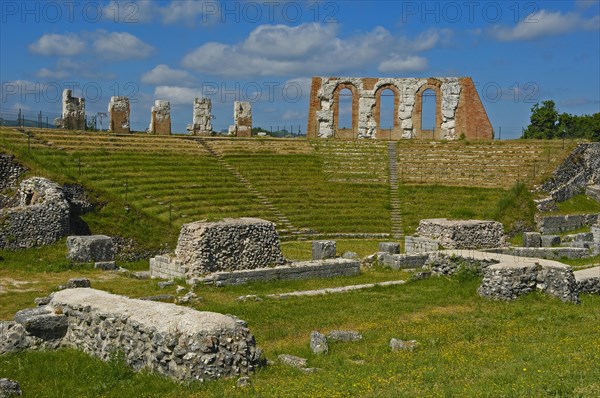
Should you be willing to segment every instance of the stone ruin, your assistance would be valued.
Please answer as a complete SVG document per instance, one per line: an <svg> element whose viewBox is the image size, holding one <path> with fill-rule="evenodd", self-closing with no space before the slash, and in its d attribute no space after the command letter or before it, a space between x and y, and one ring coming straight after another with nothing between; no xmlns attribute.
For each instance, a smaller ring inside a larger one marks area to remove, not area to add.
<svg viewBox="0 0 600 398"><path fill-rule="evenodd" d="M16 315L13 321L0 321L0 354L12 353L27 349L54 349L65 347L77 349L104 360L108 360L116 353L122 354L125 362L135 370L147 369L178 380L203 381L249 373L259 366L261 353L245 322L233 316L210 312L203 312L173 304L132 299L89 288L71 288L53 293L45 305L20 311Z"/></svg>
<svg viewBox="0 0 600 398"><path fill-rule="evenodd" d="M150 259L150 272L152 277L168 279L185 278L189 284L213 284L218 286L268 280L344 276L356 275L360 273L360 264L357 260L337 258L329 258L315 261L293 262L286 261L281 252L279 238L273 223L258 218L241 218L210 222L204 221L186 224L182 227L174 256L162 255Z"/></svg>
<svg viewBox="0 0 600 398"><path fill-rule="evenodd" d="M13 155L5 154L0 153L0 191L7 189L13 189L17 187L19 179L27 169L19 163L18 163Z"/></svg>
<svg viewBox="0 0 600 398"><path fill-rule="evenodd" d="M242 137L252 137L252 116L251 103L244 101L235 101L234 106L234 125L229 127L229 135L233 136Z"/></svg>
<svg viewBox="0 0 600 398"><path fill-rule="evenodd" d="M446 249L471 249L494 248L505 246L505 237L503 227L501 223L494 221L470 220L450 220L443 218L437 219L425 219L420 221L417 231L420 236L437 242Z"/></svg>
<svg viewBox="0 0 600 398"><path fill-rule="evenodd" d="M13 250L33 247L53 243L69 233L70 225L70 205L64 194L61 186L45 178L39 177L33 177L21 182L14 200L13 206L0 209L0 248Z"/></svg>
<svg viewBox="0 0 600 398"><path fill-rule="evenodd" d="M491 140L494 134L491 124L473 82L470 77L408 78L363 78L341 77L313 77L310 97L307 138L337 138L346 139L359 138L392 140L407 139L459 139L464 134L464 138ZM380 111L381 95L386 90L390 90L394 96L394 116L392 131L382 129L380 125ZM340 92L346 88L352 92L352 127L346 130L338 128ZM423 93L429 89L435 93L436 105L434 130L430 131L422 129L422 115Z"/></svg>
<svg viewBox="0 0 600 398"><path fill-rule="evenodd" d="M62 117L55 119L56 128L72 130L86 130L85 102L85 98L72 97L72 89L64 89L62 96Z"/></svg>
<svg viewBox="0 0 600 398"><path fill-rule="evenodd" d="M211 100L207 98L195 98L193 106L193 123L187 126L187 130L194 135L212 135L212 107Z"/></svg>
<svg viewBox="0 0 600 398"><path fill-rule="evenodd" d="M167 135L171 135L171 118L170 114L171 108L169 101L161 100L156 100L154 105L151 109L151 121L149 127L148 132L152 134Z"/></svg>
<svg viewBox="0 0 600 398"><path fill-rule="evenodd" d="M130 106L128 97L120 96L112 96L108 106L109 118L109 124L108 131L115 133L130 133Z"/></svg>

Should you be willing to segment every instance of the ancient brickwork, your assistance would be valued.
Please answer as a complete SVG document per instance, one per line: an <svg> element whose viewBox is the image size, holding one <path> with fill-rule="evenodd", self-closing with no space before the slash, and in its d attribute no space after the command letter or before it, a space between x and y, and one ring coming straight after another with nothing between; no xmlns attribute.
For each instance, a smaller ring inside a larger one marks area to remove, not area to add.
<svg viewBox="0 0 600 398"><path fill-rule="evenodd" d="M465 77L413 78L362 78L340 77L313 77L309 107L309 117L307 131L307 138L339 138L343 139L358 138L395 140L416 138L457 139L463 135L469 139L493 139L493 129L471 78ZM428 90L432 90L436 96L435 129L432 131L422 130L422 101L423 93ZM338 129L340 90L347 89L352 92L352 129ZM383 130L380 125L380 113L381 95L386 90L390 90L394 96L394 120L392 130Z"/></svg>
<svg viewBox="0 0 600 398"><path fill-rule="evenodd" d="M171 135L171 118L170 114L171 108L169 101L161 100L156 100L154 105L151 109L151 120L149 128L149 133L163 135Z"/></svg>
<svg viewBox="0 0 600 398"><path fill-rule="evenodd" d="M206 98L195 98L193 106L193 123L187 126L187 130L191 132L194 135L212 135L212 104L210 99Z"/></svg>
<svg viewBox="0 0 600 398"><path fill-rule="evenodd" d="M64 89L62 97L62 118L55 119L55 123L58 128L73 130L85 130L86 126L85 107L85 98L72 97L72 90L68 89Z"/></svg>
<svg viewBox="0 0 600 398"><path fill-rule="evenodd" d="M116 133L130 133L130 106L128 97L118 96L112 96L108 107L109 117L109 131Z"/></svg>
<svg viewBox="0 0 600 398"><path fill-rule="evenodd" d="M241 137L251 137L252 133L252 118L251 103L244 101L235 101L234 106L234 125L230 126L229 131L229 135Z"/></svg>
<svg viewBox="0 0 600 398"><path fill-rule="evenodd" d="M491 248L500 247L505 245L505 237L502 224L495 221L469 220L426 219L421 221L417 230L419 235L439 242L444 248L451 249L470 249Z"/></svg>

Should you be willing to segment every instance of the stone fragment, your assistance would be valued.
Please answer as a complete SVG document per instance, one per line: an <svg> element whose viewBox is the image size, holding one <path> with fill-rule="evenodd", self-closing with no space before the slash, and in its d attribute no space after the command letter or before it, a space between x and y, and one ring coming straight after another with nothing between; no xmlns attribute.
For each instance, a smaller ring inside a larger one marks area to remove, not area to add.
<svg viewBox="0 0 600 398"><path fill-rule="evenodd" d="M44 340L50 340L59 339L65 336L68 326L68 318L63 314L54 312L49 308L45 306L18 311L15 317L15 321L23 326L29 334Z"/></svg>
<svg viewBox="0 0 600 398"><path fill-rule="evenodd" d="M348 251L350 252L345 252L342 256L342 258L349 259L358 259L359 257L359 256L356 252Z"/></svg>
<svg viewBox="0 0 600 398"><path fill-rule="evenodd" d="M64 287L65 289L82 288L90 288L91 286L90 280L87 278L71 278Z"/></svg>
<svg viewBox="0 0 600 398"><path fill-rule="evenodd" d="M287 354L282 354L278 356L278 358L279 362L287 366L298 368L305 368L307 364L307 359Z"/></svg>
<svg viewBox="0 0 600 398"><path fill-rule="evenodd" d="M561 242L561 237L557 235L541 235L541 241L542 247L553 247L560 246Z"/></svg>
<svg viewBox="0 0 600 398"><path fill-rule="evenodd" d="M171 110L170 102L163 100L156 100L154 105L151 109L151 120L148 132L152 134L167 135L171 135L171 118L170 114Z"/></svg>
<svg viewBox="0 0 600 398"><path fill-rule="evenodd" d="M381 252L385 252L391 254L399 254L400 252L400 244L396 242L380 242L378 246L378 251Z"/></svg>
<svg viewBox="0 0 600 398"><path fill-rule="evenodd" d="M526 247L541 247L542 245L541 234L537 232L524 232L523 235L523 246Z"/></svg>
<svg viewBox="0 0 600 398"><path fill-rule="evenodd" d="M177 286L176 288L176 292L177 294L181 294L187 290L185 287L181 286Z"/></svg>
<svg viewBox="0 0 600 398"><path fill-rule="evenodd" d="M100 262L95 262L94 267L96 269L100 269L106 271L112 271L117 269L118 268L115 262L116 261L102 261Z"/></svg>
<svg viewBox="0 0 600 398"><path fill-rule="evenodd" d="M241 388L246 388L250 386L251 385L251 381L249 377L247 376L243 376L238 379L236 383L236 387Z"/></svg>
<svg viewBox="0 0 600 398"><path fill-rule="evenodd" d="M422 237L410 236L405 236L405 254L421 254L426 252L435 251L439 250L439 242L435 240Z"/></svg>
<svg viewBox="0 0 600 398"><path fill-rule="evenodd" d="M409 351L411 352L415 350L418 344L416 340L402 340L394 338L393 337L390 341L389 345L390 349L392 352L401 351Z"/></svg>
<svg viewBox="0 0 600 398"><path fill-rule="evenodd" d="M48 297L39 297L34 299L34 303L38 306L42 306L46 305L50 302L51 298L51 296L46 296Z"/></svg>
<svg viewBox="0 0 600 398"><path fill-rule="evenodd" d="M132 275L135 279L145 280L146 279L150 279L151 276L150 271L135 271L137 272L133 272Z"/></svg>
<svg viewBox="0 0 600 398"><path fill-rule="evenodd" d="M163 289L167 287L173 286L176 283L173 281L160 281L162 282L158 282L157 284L159 288Z"/></svg>
<svg viewBox="0 0 600 398"><path fill-rule="evenodd" d="M310 345L311 351L315 354L322 354L327 353L329 348L328 346L327 339L325 335L317 331L312 331L310 338Z"/></svg>
<svg viewBox="0 0 600 398"><path fill-rule="evenodd" d="M600 184L595 184L597 185L588 185L586 188L586 195L590 198L598 202L600 202Z"/></svg>
<svg viewBox="0 0 600 398"><path fill-rule="evenodd" d="M312 260L321 260L335 258L336 256L336 241L326 240L321 240L317 241L312 241Z"/></svg>
<svg viewBox="0 0 600 398"><path fill-rule="evenodd" d="M115 133L130 133L130 109L129 98L122 96L112 96L108 106L109 118L109 124L108 131Z"/></svg>
<svg viewBox="0 0 600 398"><path fill-rule="evenodd" d="M103 235L92 235L90 236L71 236L67 238L67 249L68 251L67 258L76 262L103 262L114 261L115 251L113 241L109 236Z"/></svg>
<svg viewBox="0 0 600 398"><path fill-rule="evenodd" d="M8 353L15 353L21 351L30 347L30 340L28 339L27 332L24 326L14 321L0 321L0 355Z"/></svg>
<svg viewBox="0 0 600 398"><path fill-rule="evenodd" d="M11 380L7 378L0 378L0 398L11 398L18 397L22 396L22 392L19 383L15 381Z"/></svg>
<svg viewBox="0 0 600 398"><path fill-rule="evenodd" d="M355 331L336 330L332 330L332 331L328 333L327 338L328 340L345 342L358 341L364 337L359 332Z"/></svg>
<svg viewBox="0 0 600 398"><path fill-rule="evenodd" d="M174 295L168 294L160 294L162 295L158 295L143 297L139 298L139 300L150 301L167 302L171 302L175 301L176 297Z"/></svg>

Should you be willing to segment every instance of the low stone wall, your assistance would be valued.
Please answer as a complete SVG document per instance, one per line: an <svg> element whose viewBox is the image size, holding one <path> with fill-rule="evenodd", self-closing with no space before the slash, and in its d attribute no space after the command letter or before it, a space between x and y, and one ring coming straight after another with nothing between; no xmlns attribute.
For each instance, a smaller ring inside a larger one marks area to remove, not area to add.
<svg viewBox="0 0 600 398"><path fill-rule="evenodd" d="M599 219L599 214L582 214L580 215L552 216L540 218L537 221L538 230L543 234L549 234L562 233L578 229L586 226L590 226L597 223Z"/></svg>
<svg viewBox="0 0 600 398"><path fill-rule="evenodd" d="M191 279L191 284L206 284L219 286L230 285L238 285L253 282L258 282L276 280L290 280L316 278L328 278L342 276L355 276L360 274L360 264L358 260L337 258L315 261L296 262L286 266L248 270L241 270L229 272L217 272L203 278Z"/></svg>
<svg viewBox="0 0 600 398"><path fill-rule="evenodd" d="M579 293L600 294L600 267L596 267L587 269L574 272L575 277Z"/></svg>
<svg viewBox="0 0 600 398"><path fill-rule="evenodd" d="M147 369L178 380L208 380L248 373L256 369L259 364L261 352L256 346L254 338L244 322L234 317L210 312L202 312L172 304L131 299L88 288L77 288L56 292L47 306L20 312L16 318L17 322L3 322L0 331L0 353L17 351L21 349L38 347L55 348L63 346L78 349L107 361L114 353L122 354L126 362L136 370ZM53 334L40 334L40 329L57 331Z"/></svg>
<svg viewBox="0 0 600 398"><path fill-rule="evenodd" d="M443 251L429 254L424 266L430 270L433 275L452 275L461 270L462 269L471 269L481 274L483 270L493 264L497 263L499 260L494 259L494 256L487 256L483 258L472 258L471 253L476 253L478 252L461 251L458 253L450 251Z"/></svg>
<svg viewBox="0 0 600 398"><path fill-rule="evenodd" d="M511 247L507 248L488 249L484 251L492 253L496 253L515 256L518 257L537 258L553 260L559 260L562 258L577 259L590 257L590 250L585 248L569 247Z"/></svg>
<svg viewBox="0 0 600 398"><path fill-rule="evenodd" d="M70 206L65 198L61 186L47 179L39 177L34 177L21 182L16 197L19 206L0 209L0 248L12 250L27 248L53 243L69 233L70 221Z"/></svg>
<svg viewBox="0 0 600 398"><path fill-rule="evenodd" d="M419 235L437 241L443 246L448 249L475 249L501 247L505 245L505 237L502 224L495 221L467 220L455 220L441 219L429 219L421 220L417 231Z"/></svg>
<svg viewBox="0 0 600 398"><path fill-rule="evenodd" d="M16 188L20 177L27 169L15 160L14 156L0 153L0 191L9 188Z"/></svg>
<svg viewBox="0 0 600 398"><path fill-rule="evenodd" d="M169 279L184 279L186 276L186 269L184 269L181 261L176 258L172 257L168 255L159 255L150 259L150 274L152 278Z"/></svg>
<svg viewBox="0 0 600 398"><path fill-rule="evenodd" d="M277 265L283 265L285 261L281 252L279 238L274 224L268 221L255 218L242 218L238 219L227 219L216 222L196 222L183 225L181 230L175 255L180 260L188 278L197 278L215 272L262 268Z"/></svg>
<svg viewBox="0 0 600 398"><path fill-rule="evenodd" d="M439 250L439 243L438 241L422 237L410 236L405 236L405 250L406 254L422 253L427 252Z"/></svg>
<svg viewBox="0 0 600 398"><path fill-rule="evenodd" d="M586 187L586 191L585 192L588 197L595 200L595 201L600 202L600 185L590 185Z"/></svg>

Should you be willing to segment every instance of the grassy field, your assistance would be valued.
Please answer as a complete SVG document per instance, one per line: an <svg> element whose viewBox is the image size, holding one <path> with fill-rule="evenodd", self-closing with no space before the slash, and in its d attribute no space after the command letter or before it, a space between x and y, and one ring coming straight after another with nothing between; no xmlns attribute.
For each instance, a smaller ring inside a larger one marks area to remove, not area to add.
<svg viewBox="0 0 600 398"><path fill-rule="evenodd" d="M104 363L72 350L52 352L30 352L0 357L0 375L20 381L27 396L44 397L310 397L586 397L597 397L600 390L600 297L584 295L580 305L570 305L540 294L532 294L511 303L493 302L479 298L475 292L479 279L438 278L353 293L281 300L267 299L261 302L239 302L235 299L240 295L272 293L381 280L406 279L407 274L376 268L364 273L361 277L314 281L277 282L222 288L200 287L195 291L203 300L194 308L232 314L246 320L266 358L274 361L279 354L288 353L307 358L310 366L322 369L310 375L275 363L251 375L251 388L236 389L234 379L198 384L179 384L153 374L133 372L117 360ZM90 270L77 270L50 274L10 273L12 279L40 279L35 285L36 292L11 293L11 299L40 295L75 274L91 277L94 287L134 297L162 293L174 293L174 288L160 289L152 281L140 281ZM359 343L331 343L329 354L319 356L309 351L309 337L312 330L327 332L334 329L350 329L360 331L364 337ZM388 344L391 337L418 340L419 346L415 352L390 353ZM1 317L5 318L16 309L11 305L8 312L3 304ZM0 271L0 279L7 272Z"/></svg>

